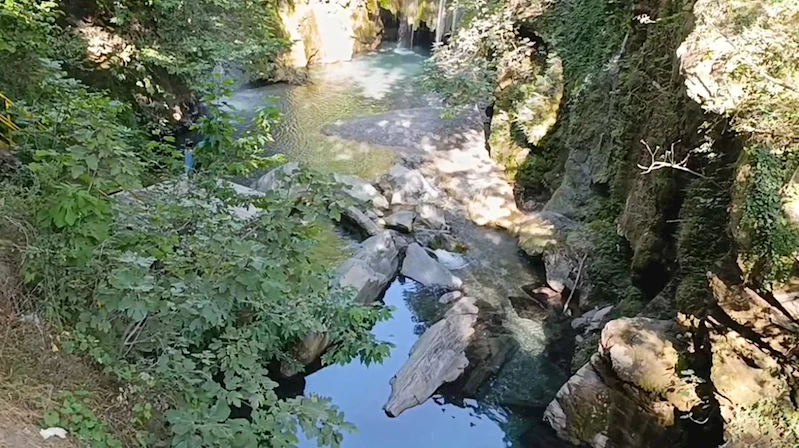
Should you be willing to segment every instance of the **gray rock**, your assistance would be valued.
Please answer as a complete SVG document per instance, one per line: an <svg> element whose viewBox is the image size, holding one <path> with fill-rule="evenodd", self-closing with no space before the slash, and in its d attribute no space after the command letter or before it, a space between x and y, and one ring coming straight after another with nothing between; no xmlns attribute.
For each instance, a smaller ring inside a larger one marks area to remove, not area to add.
<svg viewBox="0 0 799 448"><path fill-rule="evenodd" d="M365 203L369 203L373 206L379 209L387 209L389 206L388 200L370 183L356 176L340 174L334 174L335 180L344 185L343 191L355 199Z"/></svg>
<svg viewBox="0 0 799 448"><path fill-rule="evenodd" d="M367 234L371 236L377 235L380 231L377 224L355 206L350 206L345 211L345 215L351 223L362 230Z"/></svg>
<svg viewBox="0 0 799 448"><path fill-rule="evenodd" d="M445 267L450 270L457 270L465 268L469 264L466 260L464 256L451 252L441 249L437 249L433 251L433 253L438 261Z"/></svg>
<svg viewBox="0 0 799 448"><path fill-rule="evenodd" d="M378 185L390 199L391 205L400 205L405 204L414 205L427 202L432 202L441 197L441 193L417 170L413 170L400 165L395 165L384 175L381 178Z"/></svg>
<svg viewBox="0 0 799 448"><path fill-rule="evenodd" d="M439 303L444 304L448 304L455 301L456 300L460 299L463 295L464 294L460 291L451 291L442 295L439 299Z"/></svg>
<svg viewBox="0 0 799 448"><path fill-rule="evenodd" d="M275 192L288 189L287 194L297 194L301 192L300 189L292 188L293 178L300 170L298 163L294 162L285 164L270 171L261 177L253 183L252 188L262 192Z"/></svg>
<svg viewBox="0 0 799 448"><path fill-rule="evenodd" d="M402 265L401 274L427 286L439 286L451 289L459 289L462 285L462 281L430 256L425 249L421 247L418 243L413 243L408 246L405 259Z"/></svg>
<svg viewBox="0 0 799 448"><path fill-rule="evenodd" d="M588 362L573 375L561 388L557 393L556 398L547 406L543 418L557 433L559 437L576 445L580 445L592 441L597 435L605 433L608 416L608 402L611 390L602 380L594 368L592 362ZM579 421L583 424L574 424Z"/></svg>
<svg viewBox="0 0 799 448"><path fill-rule="evenodd" d="M591 310L583 314L583 315L572 320L571 325L573 329L578 330L584 329L588 331L595 331L600 329L609 318L614 306L610 305L603 308Z"/></svg>
<svg viewBox="0 0 799 448"><path fill-rule="evenodd" d="M364 214L370 219L374 221L378 220L381 217L373 210L367 210Z"/></svg>
<svg viewBox="0 0 799 448"><path fill-rule="evenodd" d="M415 209L417 216L417 222L423 226L435 230L443 230L447 228L447 224L443 212L437 207L431 204L418 204Z"/></svg>
<svg viewBox="0 0 799 448"><path fill-rule="evenodd" d="M399 266L399 252L390 231L383 231L363 242L354 255L339 266L336 271L336 276L331 282L331 292L335 293L344 290L352 291L355 295L355 300L360 303L367 304L376 300L395 277ZM329 335L323 332L314 332L305 337L295 349L295 357L299 365L284 363L281 367L281 373L288 378L300 372L297 367L310 364L323 354L330 342Z"/></svg>
<svg viewBox="0 0 799 448"><path fill-rule="evenodd" d="M384 218L385 224L388 228L394 229L407 233L412 233L414 220L416 216L414 212L410 211L398 211Z"/></svg>
<svg viewBox="0 0 799 448"><path fill-rule="evenodd" d="M423 403L443 384L457 379L469 364L465 351L473 335L478 311L473 298L463 297L445 314L444 319L438 322L425 331L411 350L408 361L391 380L391 393L387 402L383 408L390 417L399 416L403 411Z"/></svg>

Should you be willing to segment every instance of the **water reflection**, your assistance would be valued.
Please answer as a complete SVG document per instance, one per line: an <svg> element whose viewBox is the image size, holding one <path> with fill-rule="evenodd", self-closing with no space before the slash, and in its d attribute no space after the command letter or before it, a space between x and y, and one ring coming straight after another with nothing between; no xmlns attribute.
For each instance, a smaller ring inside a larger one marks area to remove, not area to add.
<svg viewBox="0 0 799 448"><path fill-rule="evenodd" d="M419 406L408 410L396 418L388 418L382 409L390 393L389 381L407 359L407 355L417 339L416 330L416 315L408 308L406 299L422 297L415 283L409 280L403 284L398 280L393 283L386 293L384 303L395 308L392 320L378 324L373 331L379 339L389 341L396 345L389 358L383 364L366 366L356 362L343 366L329 366L306 378L306 393L315 393L332 398L334 403L341 408L347 419L358 427L359 433L345 436L343 448L419 448L436 447L495 448L511 446L501 425L507 421L507 416L500 411L476 412L477 402L469 400L465 403L471 407L463 408L437 400L430 400ZM316 441L303 441L299 447L316 447Z"/></svg>

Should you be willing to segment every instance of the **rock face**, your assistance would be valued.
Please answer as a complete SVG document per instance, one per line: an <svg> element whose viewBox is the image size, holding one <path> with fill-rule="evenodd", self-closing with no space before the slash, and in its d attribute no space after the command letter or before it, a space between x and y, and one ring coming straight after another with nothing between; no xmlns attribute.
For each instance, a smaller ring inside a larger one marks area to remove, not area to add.
<svg viewBox="0 0 799 448"><path fill-rule="evenodd" d="M576 444L588 444L595 447L611 446L620 448L673 446L679 438L679 431L675 424L674 413L687 413L702 402L693 390L695 386L682 378L677 370L680 352L686 347L677 337L678 327L673 322L643 318L624 318L612 321L603 328L598 352L561 389L547 408L544 418L558 433L560 437Z"/></svg>
<svg viewBox="0 0 799 448"><path fill-rule="evenodd" d="M377 300L389 284L396 276L399 265L399 252L391 232L384 231L364 241L359 249L354 255L339 266L336 272L337 276L331 283L331 290L334 294L344 289L351 291L355 294L355 300L360 303L367 304ZM295 352L295 357L300 365L308 365L322 355L331 342L327 333L311 333L302 340ZM281 374L289 378L299 372L296 365L284 364L281 368Z"/></svg>
<svg viewBox="0 0 799 448"><path fill-rule="evenodd" d="M414 280L426 286L438 286L450 289L459 289L462 285L462 281L430 256L425 249L421 247L418 243L413 243L408 246L405 259L402 265L401 274Z"/></svg>
<svg viewBox="0 0 799 448"><path fill-rule="evenodd" d="M468 360L465 351L473 334L478 312L474 298L464 297L457 301L441 320L426 330L411 350L408 361L391 380L392 392L383 410L390 416L396 417L406 410L424 402L443 384L457 379L468 365Z"/></svg>

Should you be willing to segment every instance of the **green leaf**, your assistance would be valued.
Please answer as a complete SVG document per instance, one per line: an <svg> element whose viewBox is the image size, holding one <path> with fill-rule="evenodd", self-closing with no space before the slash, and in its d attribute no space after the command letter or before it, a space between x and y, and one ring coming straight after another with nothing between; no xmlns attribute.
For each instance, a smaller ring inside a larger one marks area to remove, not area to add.
<svg viewBox="0 0 799 448"><path fill-rule="evenodd" d="M58 412L56 411L50 411L45 414L44 418L44 422L46 426L51 427L58 426L60 421L60 416Z"/></svg>

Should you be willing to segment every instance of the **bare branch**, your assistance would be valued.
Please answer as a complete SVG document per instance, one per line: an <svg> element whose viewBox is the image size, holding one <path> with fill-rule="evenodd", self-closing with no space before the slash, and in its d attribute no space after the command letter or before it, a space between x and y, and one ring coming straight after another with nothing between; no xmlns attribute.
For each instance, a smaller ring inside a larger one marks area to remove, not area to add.
<svg viewBox="0 0 799 448"><path fill-rule="evenodd" d="M646 147L651 159L649 166L637 164L637 167L642 170L642 174L648 174L654 171L665 168L670 168L686 172L702 178L707 178L706 176L687 167L687 163L690 156L690 152L685 158L678 162L675 161L675 152L674 147L678 142L671 143L671 149L666 151L663 155L659 157L660 146L656 146L654 150L650 147L646 141L641 140L641 143Z"/></svg>
<svg viewBox="0 0 799 448"><path fill-rule="evenodd" d="M573 297L576 289L578 288L579 283L583 269L584 263L588 255L589 254L585 253L580 261L578 268L577 276L573 287L570 292L569 296L565 304L564 303L563 313L566 313Z"/></svg>

